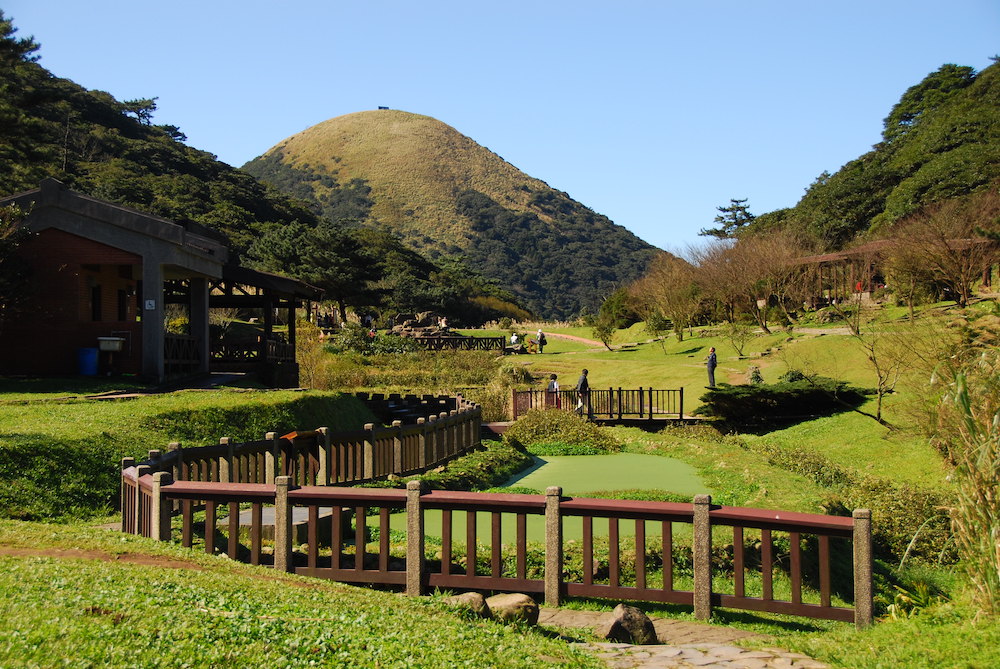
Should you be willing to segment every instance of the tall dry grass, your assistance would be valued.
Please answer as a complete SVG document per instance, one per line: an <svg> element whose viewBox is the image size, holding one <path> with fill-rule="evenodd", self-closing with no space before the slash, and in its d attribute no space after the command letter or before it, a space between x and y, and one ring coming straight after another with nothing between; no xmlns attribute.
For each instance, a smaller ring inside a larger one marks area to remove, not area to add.
<svg viewBox="0 0 1000 669"><path fill-rule="evenodd" d="M993 349L985 351L954 373L949 383L941 406L938 439L953 466L953 477L957 491L956 504L950 511L953 530L963 569L967 574L974 602L981 613L993 616L1000 614L1000 492L997 487L1000 480L1000 352Z"/></svg>

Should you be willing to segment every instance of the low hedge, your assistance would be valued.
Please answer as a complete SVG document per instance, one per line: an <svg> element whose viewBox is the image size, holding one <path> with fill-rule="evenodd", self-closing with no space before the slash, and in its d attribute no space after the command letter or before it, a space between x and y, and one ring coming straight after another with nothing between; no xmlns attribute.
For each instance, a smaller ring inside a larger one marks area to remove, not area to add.
<svg viewBox="0 0 1000 669"><path fill-rule="evenodd" d="M622 451L623 445L609 433L598 426L571 412L557 409L531 409L510 426L503 436L504 442L517 448L532 451L538 445L557 445L568 454L595 454ZM570 453L575 448L578 452ZM561 453L546 453L552 455Z"/></svg>
<svg viewBox="0 0 1000 669"><path fill-rule="evenodd" d="M776 419L830 414L859 406L865 402L868 391L850 386L845 382L823 377L768 384L735 385L723 384L698 398L704 403L693 411L698 415L721 418L727 421L740 424L766 422Z"/></svg>

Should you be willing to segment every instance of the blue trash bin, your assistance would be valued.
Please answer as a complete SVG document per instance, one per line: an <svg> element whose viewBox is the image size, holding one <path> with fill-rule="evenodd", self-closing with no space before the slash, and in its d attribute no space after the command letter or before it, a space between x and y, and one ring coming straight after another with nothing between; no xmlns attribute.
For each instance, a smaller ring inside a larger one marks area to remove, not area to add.
<svg viewBox="0 0 1000 669"><path fill-rule="evenodd" d="M78 374L85 376L98 376L98 364L99 348L78 348Z"/></svg>

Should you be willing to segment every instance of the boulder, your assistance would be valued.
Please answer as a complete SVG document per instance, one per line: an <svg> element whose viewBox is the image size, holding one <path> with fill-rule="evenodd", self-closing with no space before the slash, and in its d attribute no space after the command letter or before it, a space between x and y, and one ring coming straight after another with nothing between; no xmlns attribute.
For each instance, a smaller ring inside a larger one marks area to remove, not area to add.
<svg viewBox="0 0 1000 669"><path fill-rule="evenodd" d="M509 622L523 622L533 626L537 624L539 613L539 608L535 601L528 595L517 593L495 595L486 599L486 603L493 615L494 619Z"/></svg>
<svg viewBox="0 0 1000 669"><path fill-rule="evenodd" d="M619 604L602 624L598 626L595 632L598 636L616 642L640 645L656 644L658 641L652 621L640 609L630 606Z"/></svg>
<svg viewBox="0 0 1000 669"><path fill-rule="evenodd" d="M480 617L489 619L493 616L485 598L481 593L471 592L464 593L444 598L443 601L446 605L458 608L467 608L471 610Z"/></svg>

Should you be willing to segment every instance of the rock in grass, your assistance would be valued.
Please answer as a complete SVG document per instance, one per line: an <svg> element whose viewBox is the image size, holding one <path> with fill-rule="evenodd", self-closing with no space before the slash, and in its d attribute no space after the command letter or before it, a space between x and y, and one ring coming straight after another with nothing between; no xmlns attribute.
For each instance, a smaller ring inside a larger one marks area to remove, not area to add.
<svg viewBox="0 0 1000 669"><path fill-rule="evenodd" d="M598 636L613 641L640 645L655 644L659 642L652 622L644 612L635 607L619 604L602 624L594 631Z"/></svg>
<svg viewBox="0 0 1000 669"><path fill-rule="evenodd" d="M480 617L488 619L492 617L491 609L487 604L485 597L480 593L474 592L466 592L464 593L444 598L443 601L446 605L458 608L467 608L471 610Z"/></svg>
<svg viewBox="0 0 1000 669"><path fill-rule="evenodd" d="M539 613L539 607L529 595L517 593L495 595L486 599L486 603L493 615L494 619L509 622L523 622L533 626L537 624Z"/></svg>

